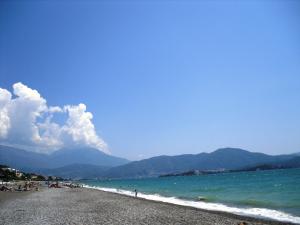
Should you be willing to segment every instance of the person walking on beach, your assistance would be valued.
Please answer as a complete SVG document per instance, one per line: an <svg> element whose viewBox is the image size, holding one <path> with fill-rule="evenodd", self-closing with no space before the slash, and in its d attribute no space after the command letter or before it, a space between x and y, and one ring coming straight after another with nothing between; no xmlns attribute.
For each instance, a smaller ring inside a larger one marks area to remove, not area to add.
<svg viewBox="0 0 300 225"><path fill-rule="evenodd" d="M137 197L138 191L137 193L137 189L134 190L135 194L135 197Z"/></svg>

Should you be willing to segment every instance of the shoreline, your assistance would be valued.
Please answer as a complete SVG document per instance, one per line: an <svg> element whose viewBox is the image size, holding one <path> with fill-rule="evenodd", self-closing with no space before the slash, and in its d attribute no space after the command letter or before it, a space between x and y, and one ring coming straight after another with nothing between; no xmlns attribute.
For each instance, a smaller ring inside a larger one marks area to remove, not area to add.
<svg viewBox="0 0 300 225"><path fill-rule="evenodd" d="M300 224L300 222L294 222L282 220L278 220L264 216L258 216L252 215L254 216L243 214L239 214L226 211L202 208L188 205L183 205L175 203L159 200L152 199L141 197L135 197L133 192L132 191L131 194L122 193L121 191L131 192L122 189L115 189L118 191L111 191L114 189L112 188L104 188L92 187L84 184L83 187L89 189L108 193L118 195L124 196L135 199L139 199L147 201L165 204L172 206L188 208L195 210L198 210L204 212L222 215L226 215L237 219L243 219L249 221L261 221L268 224ZM190 202L194 202L198 203L195 201L184 200L183 201ZM175 198L173 197L165 197L161 196L159 197L166 198ZM143 194L144 197L147 194Z"/></svg>
<svg viewBox="0 0 300 225"><path fill-rule="evenodd" d="M45 188L37 192L13 193L3 201L3 194L0 195L0 224L27 224L31 225L44 224L83 224L87 225L98 224L124 225L145 224L192 224L211 225L215 224L222 225L243 224L252 225L285 225L293 223L275 221L237 215L225 212L207 210L161 202L127 196L120 194L85 188L78 188L74 189L70 188ZM9 193L3 193L4 195Z"/></svg>

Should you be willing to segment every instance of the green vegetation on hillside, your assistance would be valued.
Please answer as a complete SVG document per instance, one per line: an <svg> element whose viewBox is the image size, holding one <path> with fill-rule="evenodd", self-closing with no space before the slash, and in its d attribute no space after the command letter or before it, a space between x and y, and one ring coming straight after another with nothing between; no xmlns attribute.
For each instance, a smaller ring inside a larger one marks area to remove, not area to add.
<svg viewBox="0 0 300 225"><path fill-rule="evenodd" d="M0 180L1 180L5 182L16 180L14 181L21 180L25 180L40 181L44 181L45 179L45 177L41 175L37 174L29 173L25 173L9 167L9 166L4 165L0 165Z"/></svg>

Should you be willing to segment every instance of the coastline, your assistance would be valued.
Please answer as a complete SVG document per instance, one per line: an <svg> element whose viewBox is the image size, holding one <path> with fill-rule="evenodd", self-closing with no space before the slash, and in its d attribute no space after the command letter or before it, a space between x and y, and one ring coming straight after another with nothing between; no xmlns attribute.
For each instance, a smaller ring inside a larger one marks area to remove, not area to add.
<svg viewBox="0 0 300 225"><path fill-rule="evenodd" d="M230 209L240 209L235 207L229 207L219 203L209 203L201 201L195 201L179 199L174 197L165 197L157 195L143 194L140 193L138 198L143 200L150 201L167 204L174 206L186 207L189 208L216 214L227 214L231 216L245 218L249 220L261 220L267 222L277 222L280 224L300 224L300 222L291 221L287 220L280 220L269 217L264 216L252 215L248 215L245 213L235 213L230 211ZM94 187L86 185L83 185L84 188L92 189L102 191L109 193L125 196L136 199L134 193L126 190L110 188L106 188ZM227 210L208 209L207 205L213 205L218 207L219 206L225 206ZM279 211L272 210L268 209L260 209L261 210L266 210L272 213L272 211L278 213ZM202 204L206 206L200 208L198 204ZM284 213L283 212L284 216L289 215Z"/></svg>
<svg viewBox="0 0 300 225"><path fill-rule="evenodd" d="M256 225L261 224L277 225L282 224L293 224L293 223L274 221L237 215L225 212L205 210L186 206L182 206L169 203L155 201L127 196L116 193L111 193L99 190L94 190L86 188L76 188L78 189L65 188L51 189L45 188L40 191L27 193L20 193L12 194L3 201L3 196L9 193L4 193L0 195L0 224L28 224L32 225L39 224L114 224L123 224L199 224L206 225L217 224L221 225L238 224Z"/></svg>

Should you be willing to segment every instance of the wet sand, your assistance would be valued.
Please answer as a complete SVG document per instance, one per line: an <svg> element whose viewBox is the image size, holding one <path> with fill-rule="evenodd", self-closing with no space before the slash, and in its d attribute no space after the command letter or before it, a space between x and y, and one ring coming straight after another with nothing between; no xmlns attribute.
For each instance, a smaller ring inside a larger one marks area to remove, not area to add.
<svg viewBox="0 0 300 225"><path fill-rule="evenodd" d="M117 194L83 188L73 189L64 188L58 189L51 189L45 188L36 192L8 193L4 192L0 193L0 225L20 224L37 225L63 224L82 225L102 224L113 225L144 225L149 224L153 225L158 224L165 225L170 224L174 225L184 224L197 225L195 224L208 225L237 225L243 222L248 225L277 224L290 224L273 221L269 221L233 215L228 213L214 212L196 209L193 208L146 200L125 196Z"/></svg>

